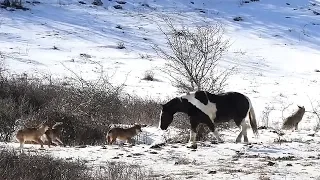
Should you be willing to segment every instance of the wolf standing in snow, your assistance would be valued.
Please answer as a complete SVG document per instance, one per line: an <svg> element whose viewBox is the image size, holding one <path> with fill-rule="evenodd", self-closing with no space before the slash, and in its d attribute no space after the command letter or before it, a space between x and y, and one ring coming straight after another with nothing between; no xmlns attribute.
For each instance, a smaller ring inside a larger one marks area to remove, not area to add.
<svg viewBox="0 0 320 180"><path fill-rule="evenodd" d="M20 148L23 148L24 146L25 141L31 141L39 143L43 149L43 144L44 144L41 138L49 128L45 121L44 123L41 123L38 127L32 128L25 127L25 128L18 130L17 135L16 133L16 138L19 142L20 144ZM49 145L48 145L49 147L51 146Z"/></svg>
<svg viewBox="0 0 320 180"><path fill-rule="evenodd" d="M296 131L298 128L298 124L302 119L305 112L305 110L304 106L298 106L298 110L290 116L285 119L282 126L282 129L288 130L289 129L295 128Z"/></svg>
<svg viewBox="0 0 320 180"><path fill-rule="evenodd" d="M107 140L107 144L113 144L116 140L117 138L124 141L126 140L129 143L133 143L132 137L137 135L138 133L142 132L141 128L144 127L146 127L146 125L142 125L136 124L132 127L128 128L123 128L117 127L110 129L108 133L107 134L106 138Z"/></svg>
<svg viewBox="0 0 320 180"><path fill-rule="evenodd" d="M57 145L63 145L64 147L64 143L61 140L61 127L62 129L61 125L64 123L60 122L56 122L54 125L45 132L45 137L47 138L49 146L50 145L52 144Z"/></svg>

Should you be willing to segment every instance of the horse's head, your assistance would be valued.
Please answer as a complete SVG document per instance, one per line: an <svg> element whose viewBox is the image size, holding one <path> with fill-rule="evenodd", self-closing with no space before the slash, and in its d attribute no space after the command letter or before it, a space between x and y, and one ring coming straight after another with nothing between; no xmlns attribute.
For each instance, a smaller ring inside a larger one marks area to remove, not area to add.
<svg viewBox="0 0 320 180"><path fill-rule="evenodd" d="M172 123L173 119L173 114L167 111L162 110L161 112L160 119L159 127L163 130L166 130L171 123Z"/></svg>
<svg viewBox="0 0 320 180"><path fill-rule="evenodd" d="M175 98L164 104L162 104L162 110L160 116L160 121L159 126L162 130L166 130L170 124L171 124L173 120L173 116L179 109L181 105L181 99L177 98Z"/></svg>

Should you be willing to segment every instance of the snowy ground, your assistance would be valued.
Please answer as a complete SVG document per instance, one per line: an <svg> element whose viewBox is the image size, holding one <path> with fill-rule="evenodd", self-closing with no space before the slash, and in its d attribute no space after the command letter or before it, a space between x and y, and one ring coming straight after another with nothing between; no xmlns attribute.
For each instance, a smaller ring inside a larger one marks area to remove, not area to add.
<svg viewBox="0 0 320 180"><path fill-rule="evenodd" d="M89 146L84 148L64 147L55 147L48 149L46 145L44 150L38 150L39 145L26 145L25 151L43 153L70 160L85 159L89 167L101 168L111 161L118 161L141 165L143 168L152 170L154 176L162 179L170 177L174 179L257 179L298 179L302 180L313 179L320 179L320 133L315 134L312 138L309 131L301 131L289 133L280 138L288 142L277 143L279 136L269 130L261 130L259 139L250 138L252 144L235 144L234 141L238 132L229 130L222 133L226 142L221 144L213 144L209 142L200 143L197 150L188 149L184 144L169 144L156 149L151 148L151 145L143 144L136 145L131 147L126 145L121 146L117 145L108 145L104 148L101 146ZM155 128L144 128L144 133L148 132L152 143L159 138L157 134L162 134ZM18 148L18 143L1 143L0 148ZM253 136L251 132L249 135Z"/></svg>
<svg viewBox="0 0 320 180"><path fill-rule="evenodd" d="M85 5L72 0L43 1L39 3L25 3L31 11L10 11L0 8L0 52L8 69L15 74L24 72L34 75L52 76L54 78L63 78L72 76L70 69L87 79L96 79L98 66L91 61L99 62L112 77L111 82L126 84L126 91L141 96L160 98L172 97L176 95L176 89L172 87L162 69L165 61L158 58L152 48L152 44L164 45L164 39L157 27L161 22L159 16L165 14L188 26L211 23L215 21L223 22L226 29L226 35L232 43L228 53L221 63L222 67L237 66L237 74L231 77L226 90L243 92L251 98L260 125L266 125L264 118L266 108L273 108L269 115L268 125L278 129L281 122L283 108L292 103L284 112L285 117L296 109L296 105L304 105L307 111L311 111L309 97L315 104L319 97L320 84L319 79L320 73L314 70L320 70L320 14L320 0L263 0L256 2L237 0L200 0L194 1L174 0L126 0L122 10L114 9L115 1L105 1L102 7L92 6L88 0ZM200 179L216 177L223 179L245 179L249 177L256 178L265 173L273 179L314 179L319 171L319 133L313 137L309 136L318 120L313 114L306 112L297 132L287 134L285 138L294 141L290 143L279 144L273 143L277 135L271 132L260 131L260 139L251 139L258 143L251 146L232 143L236 134L222 131L229 142L208 147L200 147L194 153L180 144L166 146L160 150L150 150L148 145L140 145L130 148L125 147L118 149L116 145L103 150L99 147L75 148L54 148L45 152L66 157L73 155L89 159L91 163L97 165L119 155L119 160L137 162L152 169L163 176ZM152 70L159 82L152 82L141 80L146 70ZM187 165L173 165L180 158L187 158ZM126 154L131 154L136 152L144 155L125 159ZM268 167L269 156L280 159L269 159L277 164ZM294 160L284 161L280 157L295 156ZM232 19L240 15L245 20L238 22ZM118 44L124 42L125 49L117 49ZM236 158L237 151L245 153ZM216 170L216 175L207 173ZM240 172L233 172L238 169L244 170ZM13 142L10 146L18 147ZM91 57L83 57L84 53ZM149 7L141 6L148 3Z"/></svg>

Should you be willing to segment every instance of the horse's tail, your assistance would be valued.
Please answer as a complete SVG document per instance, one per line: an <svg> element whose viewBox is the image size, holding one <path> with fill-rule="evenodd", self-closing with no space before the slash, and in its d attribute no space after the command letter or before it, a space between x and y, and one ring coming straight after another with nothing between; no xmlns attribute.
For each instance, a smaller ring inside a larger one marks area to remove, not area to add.
<svg viewBox="0 0 320 180"><path fill-rule="evenodd" d="M257 136L258 136L258 131L256 118L255 114L254 109L250 100L248 98L250 106L249 107L249 114L250 124L254 134Z"/></svg>

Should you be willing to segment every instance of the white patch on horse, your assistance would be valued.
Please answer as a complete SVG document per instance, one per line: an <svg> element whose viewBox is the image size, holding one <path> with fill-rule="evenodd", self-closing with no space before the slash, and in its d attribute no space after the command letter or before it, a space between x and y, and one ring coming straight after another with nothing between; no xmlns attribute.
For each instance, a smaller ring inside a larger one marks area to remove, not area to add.
<svg viewBox="0 0 320 180"><path fill-rule="evenodd" d="M206 105L202 103L202 102L195 98L195 92L192 92L192 93L182 96L181 97L181 98L186 99L192 104L195 106L204 113L210 118L213 123L214 121L214 120L216 116L217 108L216 109L216 104L211 102L208 99L208 104Z"/></svg>
<svg viewBox="0 0 320 180"><path fill-rule="evenodd" d="M163 113L161 109L160 116L159 124L158 128L160 129L161 125L161 121L162 113Z"/></svg>

